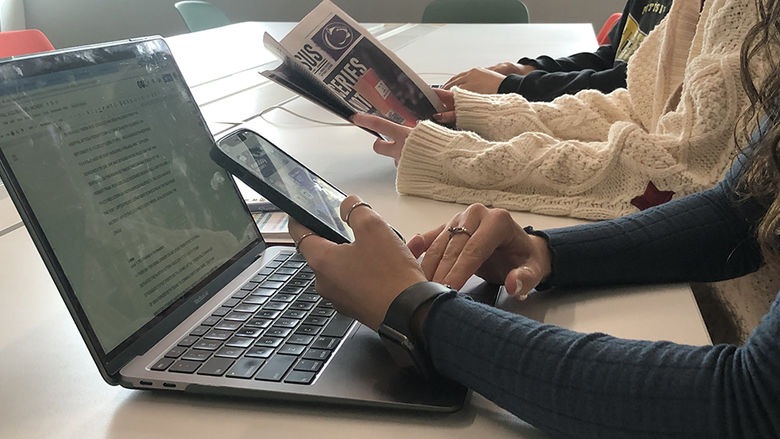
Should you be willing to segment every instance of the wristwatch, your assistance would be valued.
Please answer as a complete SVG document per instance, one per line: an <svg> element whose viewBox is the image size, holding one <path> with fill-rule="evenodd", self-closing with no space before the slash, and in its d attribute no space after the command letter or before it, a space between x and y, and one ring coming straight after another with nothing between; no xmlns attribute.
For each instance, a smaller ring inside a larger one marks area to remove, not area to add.
<svg viewBox="0 0 780 439"><path fill-rule="evenodd" d="M429 359L424 350L422 340L417 340L412 330L412 318L419 307L441 295L455 291L451 288L435 282L420 282L405 289L391 304L386 313L384 321L379 326L377 331L385 347L395 362L403 368L415 370L426 378L431 379L435 376Z"/></svg>

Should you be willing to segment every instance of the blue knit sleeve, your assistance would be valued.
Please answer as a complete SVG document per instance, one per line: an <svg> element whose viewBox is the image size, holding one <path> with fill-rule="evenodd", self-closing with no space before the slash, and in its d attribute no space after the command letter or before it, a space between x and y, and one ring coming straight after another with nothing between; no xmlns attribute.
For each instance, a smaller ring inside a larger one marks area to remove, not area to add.
<svg viewBox="0 0 780 439"><path fill-rule="evenodd" d="M444 375L467 386L535 426L560 438L780 438L780 295L744 346L688 346L665 342L625 340L598 333L585 334L542 323L449 294L436 299L424 324L424 335L434 366ZM755 202L741 201L734 195L740 161L723 182L711 190L620 219L545 232L553 255L552 285L582 285L722 279L743 274L757 268L762 260L750 230L763 211Z"/></svg>
<svg viewBox="0 0 780 439"><path fill-rule="evenodd" d="M750 438L755 439L780 437L780 296L743 347L724 345L696 347L663 342L625 340L598 333L584 334L545 324L465 299L454 294L440 297L434 302L424 327L427 345L434 365L440 373L469 387L526 421L558 438L681 438Z"/></svg>
<svg viewBox="0 0 780 439"><path fill-rule="evenodd" d="M746 159L741 157L723 180L714 188L631 215L613 220L540 232L548 239L552 254L552 275L545 284L567 286L639 283L664 283L684 281L716 281L740 276L754 271L763 263L759 248L754 238L753 227L762 215L763 207L751 200L741 200L735 195L735 187Z"/></svg>

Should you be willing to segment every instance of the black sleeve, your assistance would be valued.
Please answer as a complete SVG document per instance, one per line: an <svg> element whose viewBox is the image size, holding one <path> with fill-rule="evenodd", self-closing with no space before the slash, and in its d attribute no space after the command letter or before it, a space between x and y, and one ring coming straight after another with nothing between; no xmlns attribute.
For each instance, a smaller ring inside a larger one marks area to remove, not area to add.
<svg viewBox="0 0 780 439"><path fill-rule="evenodd" d="M609 93L617 89L626 87L626 66L623 62L615 66L604 70L585 69L571 72L549 72L541 70L534 71L525 76L514 74L508 75L499 86L498 93L518 93L530 101L550 101L562 95L576 93L582 90L591 89L597 90L603 93Z"/></svg>
<svg viewBox="0 0 780 439"><path fill-rule="evenodd" d="M585 52L558 59L542 56L535 59L521 58L517 63L534 66L537 70L525 76L513 74L507 76L498 88L498 93L518 93L530 101L550 101L564 94L572 94L587 89L592 89L607 93L626 86L626 63L615 63L615 58L628 14L629 4L627 4L622 17L609 31L610 44L601 46L594 52Z"/></svg>
<svg viewBox="0 0 780 439"><path fill-rule="evenodd" d="M643 283L663 283L685 281L716 281L740 276L756 270L763 262L751 225L758 222L765 209L753 200L737 200L734 189L741 167L736 164L722 182L712 189L661 205L623 218L541 232L547 237L552 253L552 275L544 285L585 285Z"/></svg>
<svg viewBox="0 0 780 439"><path fill-rule="evenodd" d="M533 66L538 70L542 70L550 73L555 72L571 72L588 69L597 70L604 70L612 67L614 63L616 51L616 47L610 44L601 46L594 52L585 52L576 54L566 57L555 59L548 56L541 56L535 59L525 58L520 59L517 63Z"/></svg>

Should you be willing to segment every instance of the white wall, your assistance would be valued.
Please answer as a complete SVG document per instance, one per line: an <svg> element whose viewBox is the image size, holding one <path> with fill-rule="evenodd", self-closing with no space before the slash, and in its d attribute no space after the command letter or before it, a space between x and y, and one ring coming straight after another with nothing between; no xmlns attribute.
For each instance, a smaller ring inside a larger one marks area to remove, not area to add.
<svg viewBox="0 0 780 439"><path fill-rule="evenodd" d="M22 0L0 0L0 31L22 30L21 29L26 29L24 5Z"/></svg>
<svg viewBox="0 0 780 439"><path fill-rule="evenodd" d="M27 27L41 29L57 48L154 34L166 36L187 32L186 28L173 6L176 0L23 0ZM596 32L611 13L622 10L625 0L525 0L533 22L594 22ZM228 17L235 21L297 21L317 4L320 0L210 0L224 10ZM423 10L430 0L334 0L337 4L360 22L418 22Z"/></svg>

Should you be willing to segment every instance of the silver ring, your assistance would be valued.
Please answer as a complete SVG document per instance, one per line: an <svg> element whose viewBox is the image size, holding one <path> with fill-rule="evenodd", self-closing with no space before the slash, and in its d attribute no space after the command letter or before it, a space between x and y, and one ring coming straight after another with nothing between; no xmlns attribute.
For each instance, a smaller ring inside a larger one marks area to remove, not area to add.
<svg viewBox="0 0 780 439"><path fill-rule="evenodd" d="M463 233L469 236L470 237L472 236L472 232L466 228L461 226L451 226L447 228L447 230L451 235L450 237L454 236L454 235L459 233Z"/></svg>
<svg viewBox="0 0 780 439"><path fill-rule="evenodd" d="M313 232L306 232L300 236L298 240L294 242L295 248L298 253L302 253L300 251L300 245L304 239L310 236L315 235L317 235Z"/></svg>
<svg viewBox="0 0 780 439"><path fill-rule="evenodd" d="M345 224L346 222L348 226L349 224L349 220L350 216L354 209L360 206L364 206L370 208L368 209L372 209L371 205L365 202L361 201L359 201L352 205L345 216Z"/></svg>

